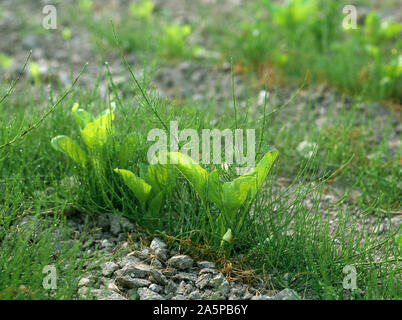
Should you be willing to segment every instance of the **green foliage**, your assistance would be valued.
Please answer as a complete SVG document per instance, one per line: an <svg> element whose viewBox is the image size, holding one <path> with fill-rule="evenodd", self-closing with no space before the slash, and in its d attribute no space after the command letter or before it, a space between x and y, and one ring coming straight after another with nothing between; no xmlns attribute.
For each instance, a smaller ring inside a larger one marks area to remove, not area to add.
<svg viewBox="0 0 402 320"><path fill-rule="evenodd" d="M294 0L288 1L282 5L274 5L269 1L267 2L268 6L272 9L272 15L275 21L279 25L284 26L288 28L291 28L300 24L311 24L315 22L310 17L316 17L318 12L318 2L315 0Z"/></svg>
<svg viewBox="0 0 402 320"><path fill-rule="evenodd" d="M400 251L400 255L402 256L402 234L399 234L395 236L395 239Z"/></svg>
<svg viewBox="0 0 402 320"><path fill-rule="evenodd" d="M185 24L172 23L170 19L164 19L159 16L156 19L155 6L151 0L143 0L141 1L131 1L119 20L114 22L119 33L122 48L129 51L134 50L148 59L153 58L169 59L186 58L204 54L202 47L194 45L189 42L189 38L193 31L192 26ZM115 39L109 24L103 22L110 19L106 12L100 14L99 20L93 15L90 9L82 9L84 13L83 17L77 16L74 9L71 9L71 18L85 26L91 31L91 35L95 43L101 43L106 44L113 48L115 47ZM82 4L85 8L87 6Z"/></svg>
<svg viewBox="0 0 402 320"><path fill-rule="evenodd" d="M6 69L7 69L11 66L12 60L12 58L5 54L1 52L0 53L0 64L1 68Z"/></svg>
<svg viewBox="0 0 402 320"><path fill-rule="evenodd" d="M66 40L70 40L71 38L71 33L72 33L70 28L64 28L62 31L62 37Z"/></svg>
<svg viewBox="0 0 402 320"><path fill-rule="evenodd" d="M89 113L83 109L79 108L78 104L75 104L72 109L76 121L79 126L82 139L89 153L89 156L93 163L99 164L96 159L113 131L112 126L112 121L114 118L114 105L95 118ZM52 147L56 150L64 153L81 166L85 166L88 157L85 151L73 140L66 136L62 135L52 138L51 143ZM130 152L129 147L126 142L122 147L120 151L121 157L125 162L128 156L127 153Z"/></svg>
<svg viewBox="0 0 402 320"><path fill-rule="evenodd" d="M54 149L61 152L65 153L67 155L77 163L81 165L81 166L85 166L85 165L87 161L87 156L85 152L81 149L77 142L68 137L68 136L61 135L56 137L55 137L51 140L51 144Z"/></svg>
<svg viewBox="0 0 402 320"><path fill-rule="evenodd" d="M115 172L119 173L123 179L124 181L133 192L136 197L139 201L142 207L145 209L147 200L150 194L152 187L148 184L142 179L136 176L135 174L128 170L120 169L115 169Z"/></svg>
<svg viewBox="0 0 402 320"><path fill-rule="evenodd" d="M142 2L138 4L135 2L131 2L129 9L131 15L136 18L144 19L148 19L148 20L152 18L152 14L155 6L153 2L149 0L143 0Z"/></svg>
<svg viewBox="0 0 402 320"><path fill-rule="evenodd" d="M358 25L356 29L342 29L342 22L345 17L342 13L340 4L335 1L313 0L290 0L282 4L267 0L263 0L251 9L255 16L254 21L241 24L242 32L225 30L227 42L223 42L227 53L244 63L248 68L259 71L267 66L274 66L277 77L301 79L309 69L313 82L327 82L350 94L359 95L363 94L378 100L392 98L402 100L402 74L399 70L400 52L402 43L399 39L402 31L402 24L387 20L382 21L377 12L373 11L367 15L362 25Z"/></svg>
<svg viewBox="0 0 402 320"><path fill-rule="evenodd" d="M148 210L153 215L159 214L165 201L166 196L172 189L176 183L176 175L174 170L166 166L158 164L152 164L147 166L143 164L140 168L140 177L137 176L129 170L119 169L113 170L121 176L123 180L132 191L144 210Z"/></svg>
<svg viewBox="0 0 402 320"><path fill-rule="evenodd" d="M380 17L376 11L372 11L366 16L364 26L360 35L364 40L364 42L371 44L376 45L384 44L386 41L390 40L402 32L402 23L396 23L389 20L385 21L381 21Z"/></svg>
<svg viewBox="0 0 402 320"><path fill-rule="evenodd" d="M216 225L220 225L221 239L225 240L230 239L229 243L231 243L233 238L233 233L236 235L240 230L244 221L244 215L239 217L238 212L242 206L245 214L266 177L278 154L277 149L266 153L261 160L253 170L229 182L222 183L216 170L209 173L187 155L175 152L167 153L168 162L175 166L191 184L197 192L203 203L209 211L209 202L213 202L220 209L220 213L215 222L210 215L210 224L214 230Z"/></svg>
<svg viewBox="0 0 402 320"><path fill-rule="evenodd" d="M84 12L90 12L92 10L93 4L92 0L79 0L78 3L78 7Z"/></svg>
<svg viewBox="0 0 402 320"><path fill-rule="evenodd" d="M39 65L37 63L33 62L31 62L29 66L29 71L32 78L33 78L36 85L40 84L41 80L40 73Z"/></svg>
<svg viewBox="0 0 402 320"><path fill-rule="evenodd" d="M191 34L192 30L191 26L187 24L180 25L178 24L167 24L162 27L162 32L158 39L159 51L161 56L169 57L184 56L188 56L194 54L194 47L191 47L188 42L188 39Z"/></svg>

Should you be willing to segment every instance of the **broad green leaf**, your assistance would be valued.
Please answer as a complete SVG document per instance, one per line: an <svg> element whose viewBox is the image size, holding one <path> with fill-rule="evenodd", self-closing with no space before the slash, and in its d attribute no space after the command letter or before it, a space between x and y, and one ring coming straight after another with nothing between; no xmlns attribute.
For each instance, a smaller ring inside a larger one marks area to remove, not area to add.
<svg viewBox="0 0 402 320"><path fill-rule="evenodd" d="M381 20L377 12L373 11L369 12L371 13L368 13L365 19L365 23L364 30L366 36L369 43L375 43L379 41L381 26Z"/></svg>
<svg viewBox="0 0 402 320"><path fill-rule="evenodd" d="M230 182L224 183L222 189L222 197L225 214L230 214L231 218L235 214L237 210L241 207L246 200L250 192L250 196L253 197L256 186L256 178L253 176L249 176L247 177L240 177Z"/></svg>
<svg viewBox="0 0 402 320"><path fill-rule="evenodd" d="M150 194L152 187L148 184L142 179L136 176L135 174L128 170L122 169L117 169L117 167L114 171L120 174L124 181L127 185L133 192L136 197L139 201L142 207L145 209L146 202Z"/></svg>
<svg viewBox="0 0 402 320"><path fill-rule="evenodd" d="M222 241L225 241L230 244L231 242L232 244L233 238L233 234L231 229L229 228L226 232L222 238ZM223 244L222 242L221 245Z"/></svg>
<svg viewBox="0 0 402 320"><path fill-rule="evenodd" d="M231 182L224 183L222 189L222 200L226 219L233 223L234 214L245 202L248 199L247 205L249 205L254 198L258 190L261 186L274 162L278 155L278 150L272 150L267 152L257 165L255 169L239 177Z"/></svg>
<svg viewBox="0 0 402 320"><path fill-rule="evenodd" d="M242 177L252 176L256 176L257 178L257 188L258 190L261 186L267 175L278 155L278 151L274 149L266 153L262 159L260 160L255 169L241 176Z"/></svg>
<svg viewBox="0 0 402 320"><path fill-rule="evenodd" d="M222 185L220 181L219 180L219 175L217 170L213 170L215 171L210 172L208 178L208 199L214 202L218 207L222 207Z"/></svg>
<svg viewBox="0 0 402 320"><path fill-rule="evenodd" d="M384 32L387 38L391 38L397 35L402 32L402 23L385 22L381 27L384 29Z"/></svg>
<svg viewBox="0 0 402 320"><path fill-rule="evenodd" d="M160 192L153 197L149 204L148 210L154 215L157 215L160 211L164 201L165 192L161 191L163 192Z"/></svg>
<svg viewBox="0 0 402 320"><path fill-rule="evenodd" d="M175 185L177 174L176 176L176 172L169 168L168 166L159 164L152 164L148 166L147 172L147 176L146 181L154 188L156 193L164 192L171 188Z"/></svg>
<svg viewBox="0 0 402 320"><path fill-rule="evenodd" d="M112 129L111 127L111 123L114 117L113 109L108 109L99 116L92 122L89 123L81 132L82 137L85 143L88 147L92 149L102 147L106 142L108 133L110 133Z"/></svg>
<svg viewBox="0 0 402 320"><path fill-rule="evenodd" d="M143 180L147 180L147 170L149 165L144 163L138 163L137 165L139 169L139 175Z"/></svg>
<svg viewBox="0 0 402 320"><path fill-rule="evenodd" d="M206 199L206 186L208 175L205 169L204 169L198 164L190 157L181 153L177 152L168 152L168 160L170 164L174 158L178 164L173 164L193 186L199 195L204 202Z"/></svg>
<svg viewBox="0 0 402 320"><path fill-rule="evenodd" d="M121 167L126 167L128 164L129 160L133 158L136 148L139 143L139 138L137 133L133 132L126 137L120 146L119 153L119 162Z"/></svg>
<svg viewBox="0 0 402 320"><path fill-rule="evenodd" d="M74 104L72 110L74 117L80 128L81 129L85 128L88 124L94 121L94 118L92 114L88 112L83 109L79 108L78 104Z"/></svg>
<svg viewBox="0 0 402 320"><path fill-rule="evenodd" d="M53 148L66 154L67 155L76 162L83 166L84 166L87 160L86 154L85 153L79 146L76 142L67 136L62 135L54 137L51 141L51 144Z"/></svg>

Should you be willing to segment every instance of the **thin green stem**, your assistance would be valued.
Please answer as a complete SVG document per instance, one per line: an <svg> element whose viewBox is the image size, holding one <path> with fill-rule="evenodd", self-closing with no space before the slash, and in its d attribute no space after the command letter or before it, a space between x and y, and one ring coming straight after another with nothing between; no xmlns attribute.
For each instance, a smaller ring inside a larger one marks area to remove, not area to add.
<svg viewBox="0 0 402 320"><path fill-rule="evenodd" d="M0 146L0 150L13 144L22 139L26 135L33 130L40 126L40 124L44 121L45 117L46 119L64 99L72 90L73 88L84 71L88 63L86 63L79 74L75 79L73 83L56 102L53 106L49 108L47 112L41 117L32 125L28 125L28 128L27 128L20 133L18 134L12 139L4 144Z"/></svg>

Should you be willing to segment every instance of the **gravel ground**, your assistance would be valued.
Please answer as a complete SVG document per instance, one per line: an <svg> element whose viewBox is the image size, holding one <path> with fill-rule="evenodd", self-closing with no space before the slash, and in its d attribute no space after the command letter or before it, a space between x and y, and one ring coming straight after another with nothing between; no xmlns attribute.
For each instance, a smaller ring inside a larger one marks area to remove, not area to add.
<svg viewBox="0 0 402 320"><path fill-rule="evenodd" d="M256 287L245 284L240 281L229 281L222 272L218 270L213 262L207 261L196 261L188 255L182 254L180 248L172 246L168 247L166 243L157 237L153 239L141 232L139 228L127 219L114 214L108 215L91 215L89 220L83 215L72 210L64 228L56 227L52 235L53 240L58 242L59 246L54 251L52 257L56 258L61 248L71 248L79 241L79 257L93 257L84 266L83 273L79 281L78 299L125 300L129 299L152 300L288 300L300 299L297 293L291 289L275 290L267 284ZM15 230L26 230L32 228L39 230L34 233L35 237L40 237L40 233L48 230L40 231L43 220L38 220L34 217L27 215L15 223ZM53 212L48 211L42 214L42 219ZM84 241L75 240L80 238Z"/></svg>

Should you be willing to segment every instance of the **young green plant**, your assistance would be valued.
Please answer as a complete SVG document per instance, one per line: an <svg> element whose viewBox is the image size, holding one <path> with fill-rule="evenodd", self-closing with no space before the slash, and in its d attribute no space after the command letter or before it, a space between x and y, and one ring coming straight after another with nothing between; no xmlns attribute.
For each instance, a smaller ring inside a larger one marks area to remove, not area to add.
<svg viewBox="0 0 402 320"><path fill-rule="evenodd" d="M168 152L167 157L168 163L172 163L178 170L190 183L194 188L201 199L203 204L206 208L211 229L215 233L219 232L222 247L225 242L232 244L234 238L239 232L244 222L247 211L261 186L274 162L278 155L278 150L272 150L266 153L254 169L240 176L232 181L222 183L219 178L218 171L215 170L209 173L187 155L176 152ZM210 202L213 202L220 210L218 217L214 219L210 211ZM243 209L241 216L239 213L241 208Z"/></svg>
<svg viewBox="0 0 402 320"><path fill-rule="evenodd" d="M149 164L151 165L139 164L140 172L140 177L139 177L129 170L121 169L116 168L114 171L119 174L138 200L142 208L150 212L152 216L159 214L164 203L167 195L175 185L177 176L176 172L168 166L159 164Z"/></svg>
<svg viewBox="0 0 402 320"><path fill-rule="evenodd" d="M56 136L50 141L53 148L65 154L75 162L84 167L90 162L98 171L104 169L104 164L101 160L100 154L104 146L110 139L113 133L112 121L114 117L115 106L112 102L111 107L102 112L98 117L94 117L92 114L81 108L76 104L73 106L72 111L75 119L80 128L81 137L86 147L86 151L83 150L76 141L67 136L63 135ZM135 148L138 143L138 137L136 133L130 133L121 144L115 145L118 150L117 155L120 167L126 167L130 159L134 154Z"/></svg>

